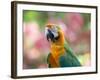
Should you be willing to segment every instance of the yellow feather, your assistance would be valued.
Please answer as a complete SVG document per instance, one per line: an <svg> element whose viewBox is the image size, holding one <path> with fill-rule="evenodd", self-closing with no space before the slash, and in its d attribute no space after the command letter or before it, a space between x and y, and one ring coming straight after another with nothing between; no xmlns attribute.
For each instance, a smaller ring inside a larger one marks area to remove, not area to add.
<svg viewBox="0 0 100 80"><path fill-rule="evenodd" d="M59 66L58 60L60 56L64 54L65 53L64 44L64 36L62 31L60 30L59 29L59 34L60 36L58 40L54 43L51 43L51 54L54 59L55 60L50 62L52 62L52 65L54 63L54 66L55 64L56 63L56 67ZM55 63L54 62L55 61L56 62Z"/></svg>

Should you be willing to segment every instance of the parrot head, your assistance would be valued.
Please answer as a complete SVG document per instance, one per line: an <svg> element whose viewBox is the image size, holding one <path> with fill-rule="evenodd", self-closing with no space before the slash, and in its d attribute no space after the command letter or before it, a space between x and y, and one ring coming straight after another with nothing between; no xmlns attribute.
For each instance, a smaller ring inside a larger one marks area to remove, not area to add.
<svg viewBox="0 0 100 80"><path fill-rule="evenodd" d="M63 32L59 26L54 24L47 24L45 28L45 34L46 36L48 41L53 44L60 45L58 44L63 44L64 42L64 36Z"/></svg>

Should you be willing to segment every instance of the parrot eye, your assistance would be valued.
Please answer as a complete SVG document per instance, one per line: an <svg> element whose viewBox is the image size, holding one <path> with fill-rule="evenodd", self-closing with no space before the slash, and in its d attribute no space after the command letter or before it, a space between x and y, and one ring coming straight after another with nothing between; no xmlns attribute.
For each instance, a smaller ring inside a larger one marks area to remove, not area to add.
<svg viewBox="0 0 100 80"><path fill-rule="evenodd" d="M52 29L52 31L57 32L57 27L55 25Z"/></svg>

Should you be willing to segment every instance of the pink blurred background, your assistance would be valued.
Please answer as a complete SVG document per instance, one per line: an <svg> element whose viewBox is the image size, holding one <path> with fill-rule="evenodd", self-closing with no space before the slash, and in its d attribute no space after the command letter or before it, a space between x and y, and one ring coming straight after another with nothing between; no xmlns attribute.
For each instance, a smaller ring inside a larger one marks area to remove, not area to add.
<svg viewBox="0 0 100 80"><path fill-rule="evenodd" d="M75 54L83 66L90 66L91 59L90 46L91 46L90 42L90 38L91 34L90 35L91 30L90 26L91 18L90 20L91 15L87 13L74 13L52 12L46 12L38 11L40 12L28 10L24 10L23 13L23 24L24 42L23 63L23 68L26 69L43 68L48 68L47 59L47 55L49 54L50 50L49 44L46 38L44 32L46 23L52 23L60 26L62 29L64 33L66 41L68 41L68 42L70 46L73 50Z"/></svg>

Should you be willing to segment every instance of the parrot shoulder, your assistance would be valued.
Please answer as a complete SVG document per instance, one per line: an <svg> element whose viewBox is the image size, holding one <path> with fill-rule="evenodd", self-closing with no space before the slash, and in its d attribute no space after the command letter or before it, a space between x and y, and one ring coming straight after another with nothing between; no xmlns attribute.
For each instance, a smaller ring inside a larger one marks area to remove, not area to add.
<svg viewBox="0 0 100 80"><path fill-rule="evenodd" d="M77 66L81 66L81 65L76 56L72 50L69 46L70 45L66 44L64 45L65 51L64 55L60 56L59 60L61 68L62 67L70 67Z"/></svg>

